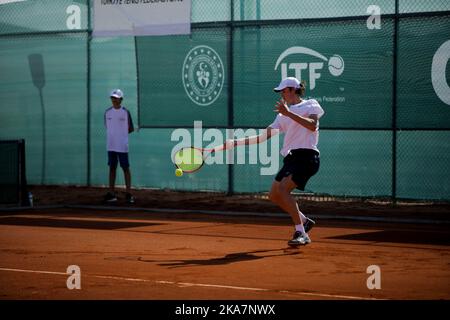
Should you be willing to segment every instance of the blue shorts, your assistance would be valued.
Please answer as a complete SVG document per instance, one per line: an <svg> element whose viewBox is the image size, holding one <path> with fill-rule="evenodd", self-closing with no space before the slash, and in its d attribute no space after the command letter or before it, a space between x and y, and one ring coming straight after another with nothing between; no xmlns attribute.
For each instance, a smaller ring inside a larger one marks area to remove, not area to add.
<svg viewBox="0 0 450 320"><path fill-rule="evenodd" d="M292 176L292 179L296 185L296 188L303 191L305 188L308 181L312 176L318 172L320 165L320 158L319 153L314 150L308 149L295 149L290 152L284 159L283 166L274 179L277 181L281 181L284 177Z"/></svg>
<svg viewBox="0 0 450 320"><path fill-rule="evenodd" d="M125 169L129 168L129 164L128 153L124 153L112 151L108 151L108 165L112 168L117 168L118 162L120 162L120 166L124 169Z"/></svg>

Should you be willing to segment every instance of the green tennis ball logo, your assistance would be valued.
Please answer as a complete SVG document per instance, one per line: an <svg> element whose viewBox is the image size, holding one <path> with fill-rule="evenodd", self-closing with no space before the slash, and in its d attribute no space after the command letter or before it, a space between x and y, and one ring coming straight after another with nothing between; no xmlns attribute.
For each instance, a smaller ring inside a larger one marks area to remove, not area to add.
<svg viewBox="0 0 450 320"><path fill-rule="evenodd" d="M344 69L344 61L342 57L338 55L333 55L333 56L329 58L328 65L329 72L334 76L339 76L343 73Z"/></svg>

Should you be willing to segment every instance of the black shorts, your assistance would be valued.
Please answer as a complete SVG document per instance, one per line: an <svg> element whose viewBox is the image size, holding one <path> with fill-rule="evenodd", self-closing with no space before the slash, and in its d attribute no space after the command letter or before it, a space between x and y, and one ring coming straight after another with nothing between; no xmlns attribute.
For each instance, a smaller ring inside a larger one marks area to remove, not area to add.
<svg viewBox="0 0 450 320"><path fill-rule="evenodd" d="M283 162L283 166L276 176L275 179L276 181L280 181L284 178L292 175L292 179L295 183L298 189L303 191L308 181L312 176L318 172L320 165L320 157L318 152L314 150L310 149L294 149L296 150L291 150L289 154L284 158Z"/></svg>
<svg viewBox="0 0 450 320"><path fill-rule="evenodd" d="M128 153L124 153L112 151L108 151L108 165L112 168L117 168L118 162L120 162L120 166L124 169L129 168L129 164Z"/></svg>

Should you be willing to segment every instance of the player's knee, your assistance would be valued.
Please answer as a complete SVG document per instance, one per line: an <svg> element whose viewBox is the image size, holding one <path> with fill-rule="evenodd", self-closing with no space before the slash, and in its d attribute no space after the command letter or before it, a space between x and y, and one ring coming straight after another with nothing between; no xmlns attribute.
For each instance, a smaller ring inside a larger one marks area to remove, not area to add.
<svg viewBox="0 0 450 320"><path fill-rule="evenodd" d="M293 176L289 176L284 178L280 181L278 190L280 194L281 197L284 197L290 195L291 193L297 186L296 181L295 183L292 177Z"/></svg>
<svg viewBox="0 0 450 320"><path fill-rule="evenodd" d="M286 184L287 183L283 183L283 181L279 184L278 189L278 193L284 195L284 194L288 194L290 193L290 189L289 188Z"/></svg>

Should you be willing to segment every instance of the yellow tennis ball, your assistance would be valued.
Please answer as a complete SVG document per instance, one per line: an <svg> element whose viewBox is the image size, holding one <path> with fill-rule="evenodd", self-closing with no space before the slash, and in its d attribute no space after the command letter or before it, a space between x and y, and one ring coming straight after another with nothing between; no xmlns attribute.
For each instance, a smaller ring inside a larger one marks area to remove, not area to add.
<svg viewBox="0 0 450 320"><path fill-rule="evenodd" d="M183 175L183 171L179 168L178 167L175 171L175 175L178 177L182 176Z"/></svg>

